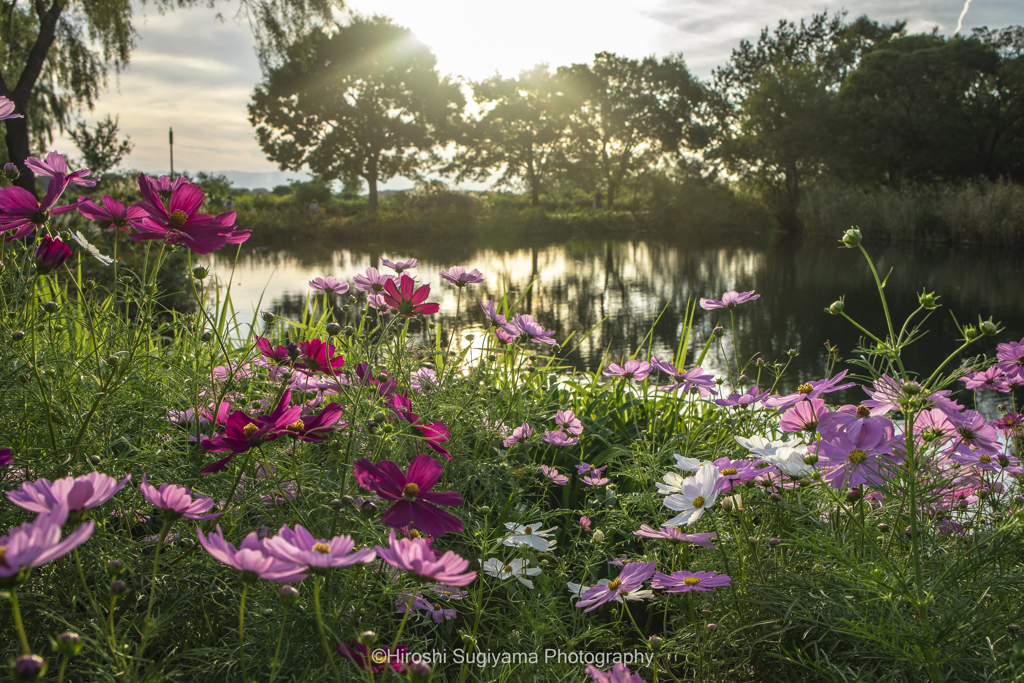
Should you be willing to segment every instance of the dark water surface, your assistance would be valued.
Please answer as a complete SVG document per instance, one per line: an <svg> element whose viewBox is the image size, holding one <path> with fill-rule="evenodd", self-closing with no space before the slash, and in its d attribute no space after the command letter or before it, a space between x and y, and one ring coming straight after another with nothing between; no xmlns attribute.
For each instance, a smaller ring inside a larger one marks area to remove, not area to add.
<svg viewBox="0 0 1024 683"><path fill-rule="evenodd" d="M478 301L526 293L519 312L532 314L561 341L576 333L562 352L568 365L592 371L605 362L620 362L634 353L654 324L651 352L662 359L671 359L679 343L688 300L719 298L725 290L755 290L762 298L736 308L738 357L785 361L789 348L798 352L782 384L785 389L822 376L826 365L826 342L837 346L842 357L851 358L861 334L846 321L822 310L844 294L847 314L884 339L885 321L870 271L859 251L838 247L837 241L750 234L680 236L675 239L576 239L514 244L498 235L489 244L476 240L417 240L415 246L391 248L371 243L291 243L279 248L243 246L232 281L231 295L241 320L250 321L255 310L270 310L296 318L312 293L307 281L320 275L349 280L384 256L394 261L418 257L417 279L432 286L430 300L442 304L438 319L447 333L456 316L457 291L437 274L453 265L481 270L486 283L465 288L459 307L457 346L468 344L461 335L476 332L478 346L485 321ZM921 289L937 292L943 305L927 320L927 335L904 354L906 366L926 373L957 347L957 335L951 312L962 324L990 316L1007 330L972 347L972 354L994 353L996 343L1024 338L1024 279L1020 252L963 247L947 248L902 243L867 247L883 279L890 272L885 290L897 326L916 308ZM688 369L716 324L730 328L728 311L704 311L698 307L687 362ZM222 254L213 263L214 273L226 284L231 272L231 257ZM726 374L722 352L716 348L703 365L717 374ZM725 336L725 351L732 357L732 332Z"/></svg>

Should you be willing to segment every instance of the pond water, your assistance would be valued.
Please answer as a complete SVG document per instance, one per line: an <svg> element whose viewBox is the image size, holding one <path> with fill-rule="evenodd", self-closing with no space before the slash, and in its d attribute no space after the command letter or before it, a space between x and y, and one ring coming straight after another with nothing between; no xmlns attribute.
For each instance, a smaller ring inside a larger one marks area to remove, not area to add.
<svg viewBox="0 0 1024 683"><path fill-rule="evenodd" d="M840 248L837 241L750 233L682 235L672 239L542 239L513 243L499 235L492 240L417 240L415 246L391 246L375 243L292 243L276 247L243 245L236 262L228 253L216 256L211 265L221 284L231 283L231 297L241 320L252 320L258 310L269 310L295 319L313 293L307 281L332 275L348 281L384 256L394 261L418 258L417 279L432 286L429 300L442 305L437 319L446 335L455 327L455 348L469 344L463 335L474 332L480 345L485 320L478 304L481 300L524 297L518 311L533 315L562 342L575 333L560 353L567 364L586 371L629 358L643 344L639 358L672 359L678 346L688 301L720 297L725 290L756 291L761 298L735 308L736 350L730 332L705 360L704 368L725 377L724 355L786 362L789 349L798 352L779 387L790 391L801 382L822 377L827 363L826 343L836 346L841 358L853 358L861 335L849 322L822 310L844 294L847 314L884 339L885 321L868 266L858 250ZM977 323L979 315L1002 323L1007 330L972 347L972 355L995 352L996 343L1024 338L1024 304L1021 253L1002 250L936 247L900 243L868 247L883 278L891 312L898 326L916 306L921 289L937 292L941 305L926 323L927 334L905 353L906 366L926 373L958 346L955 321ZM704 311L698 307L686 364L689 368L716 324L731 328L728 311ZM483 272L486 283L467 287L457 305L457 290L440 279L438 272L456 264Z"/></svg>

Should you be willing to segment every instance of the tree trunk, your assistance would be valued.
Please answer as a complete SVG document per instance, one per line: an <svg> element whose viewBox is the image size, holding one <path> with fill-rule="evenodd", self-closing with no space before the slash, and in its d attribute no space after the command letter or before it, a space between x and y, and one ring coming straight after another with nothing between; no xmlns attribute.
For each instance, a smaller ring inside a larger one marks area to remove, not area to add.
<svg viewBox="0 0 1024 683"><path fill-rule="evenodd" d="M34 173L24 165L24 161L30 154L29 134L27 120L22 118L6 119L6 141L9 159L17 166L20 173L15 185L28 191L38 198ZM20 113L23 109L15 108Z"/></svg>
<svg viewBox="0 0 1024 683"><path fill-rule="evenodd" d="M531 184L531 206L536 208L539 204L539 182L535 180Z"/></svg>
<svg viewBox="0 0 1024 683"><path fill-rule="evenodd" d="M367 173L365 177L368 183L368 191L369 211L374 212L378 211L377 168L377 158L375 154L368 160L367 169Z"/></svg>
<svg viewBox="0 0 1024 683"><path fill-rule="evenodd" d="M609 210L614 209L614 203L616 187L616 183L611 179L609 178L607 190L607 206Z"/></svg>

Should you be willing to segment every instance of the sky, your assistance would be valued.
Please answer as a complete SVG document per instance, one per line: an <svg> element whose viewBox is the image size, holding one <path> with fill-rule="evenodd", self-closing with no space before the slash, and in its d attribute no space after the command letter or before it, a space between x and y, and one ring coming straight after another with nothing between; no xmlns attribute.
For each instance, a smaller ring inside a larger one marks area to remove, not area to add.
<svg viewBox="0 0 1024 683"><path fill-rule="evenodd" d="M797 21L823 11L832 13L846 8L849 19L865 14L877 21L907 20L910 33L936 29L943 35L953 35L965 4L960 0L791 0L777 4L754 0L517 0L503 3L475 0L351 0L347 6L353 12L384 15L411 29L437 56L440 73L477 81L498 73L508 77L541 62L556 66L591 61L595 52L608 51L634 58L681 53L695 76L706 79L715 67L724 63L742 39L756 40L763 28L776 26L781 18ZM123 165L153 173L169 170L168 128L174 128L174 170L224 172L240 187L271 187L297 175L281 173L261 152L245 110L255 85L262 79L248 23L232 18L233 7L223 2L214 9L203 7L158 14L151 7L136 7L137 46L126 71L111 78L94 111L85 113L91 123L107 114L118 117L121 132L130 137L135 149ZM1024 3L1019 0L969 0L962 33L976 26L1000 27L1024 23ZM54 144L59 151L77 153L72 143L63 137ZM384 188L398 189L412 185L408 180L395 179Z"/></svg>

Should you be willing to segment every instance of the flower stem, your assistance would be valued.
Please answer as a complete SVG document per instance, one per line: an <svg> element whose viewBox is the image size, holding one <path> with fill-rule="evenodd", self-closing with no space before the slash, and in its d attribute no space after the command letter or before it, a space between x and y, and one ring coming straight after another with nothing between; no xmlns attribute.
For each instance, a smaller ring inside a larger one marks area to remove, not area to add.
<svg viewBox="0 0 1024 683"><path fill-rule="evenodd" d="M273 659L271 665L271 675L268 683L272 683L281 667L279 656L285 630L285 626L287 619L287 612L282 619L281 625Z"/></svg>
<svg viewBox="0 0 1024 683"><path fill-rule="evenodd" d="M174 522L173 518L166 519L157 542L154 556L150 596L146 615L142 632L142 637L138 656L140 659L143 653L146 643L153 605L155 597L157 571L159 564L159 557L161 548Z"/></svg>
<svg viewBox="0 0 1024 683"><path fill-rule="evenodd" d="M77 546L73 551L73 553L79 576L84 591L94 612L98 619L102 621L102 614L89 589L85 579L84 573L80 559L80 558Z"/></svg>
<svg viewBox="0 0 1024 683"><path fill-rule="evenodd" d="M250 585L247 581L244 585L240 601L239 614L239 642L240 650L239 652L240 666L242 674L242 683L248 683L245 661L244 646L244 607L247 594Z"/></svg>
<svg viewBox="0 0 1024 683"><path fill-rule="evenodd" d="M322 576L317 576L314 585L314 601L317 624L322 644L329 664L333 673L335 680L339 683L342 683L336 665L333 658L333 653L328 644L322 618L320 603L320 591L323 581Z"/></svg>
<svg viewBox="0 0 1024 683"><path fill-rule="evenodd" d="M396 650L399 642L409 616L412 610L412 606L414 599L414 595L415 591L414 590L410 592L410 597L406 605L406 609L394 642L391 649L394 653Z"/></svg>
<svg viewBox="0 0 1024 683"><path fill-rule="evenodd" d="M28 655L32 654L24 629L20 613L16 592L16 588L11 587L9 594L9 598L11 605L16 628L24 655Z"/></svg>

